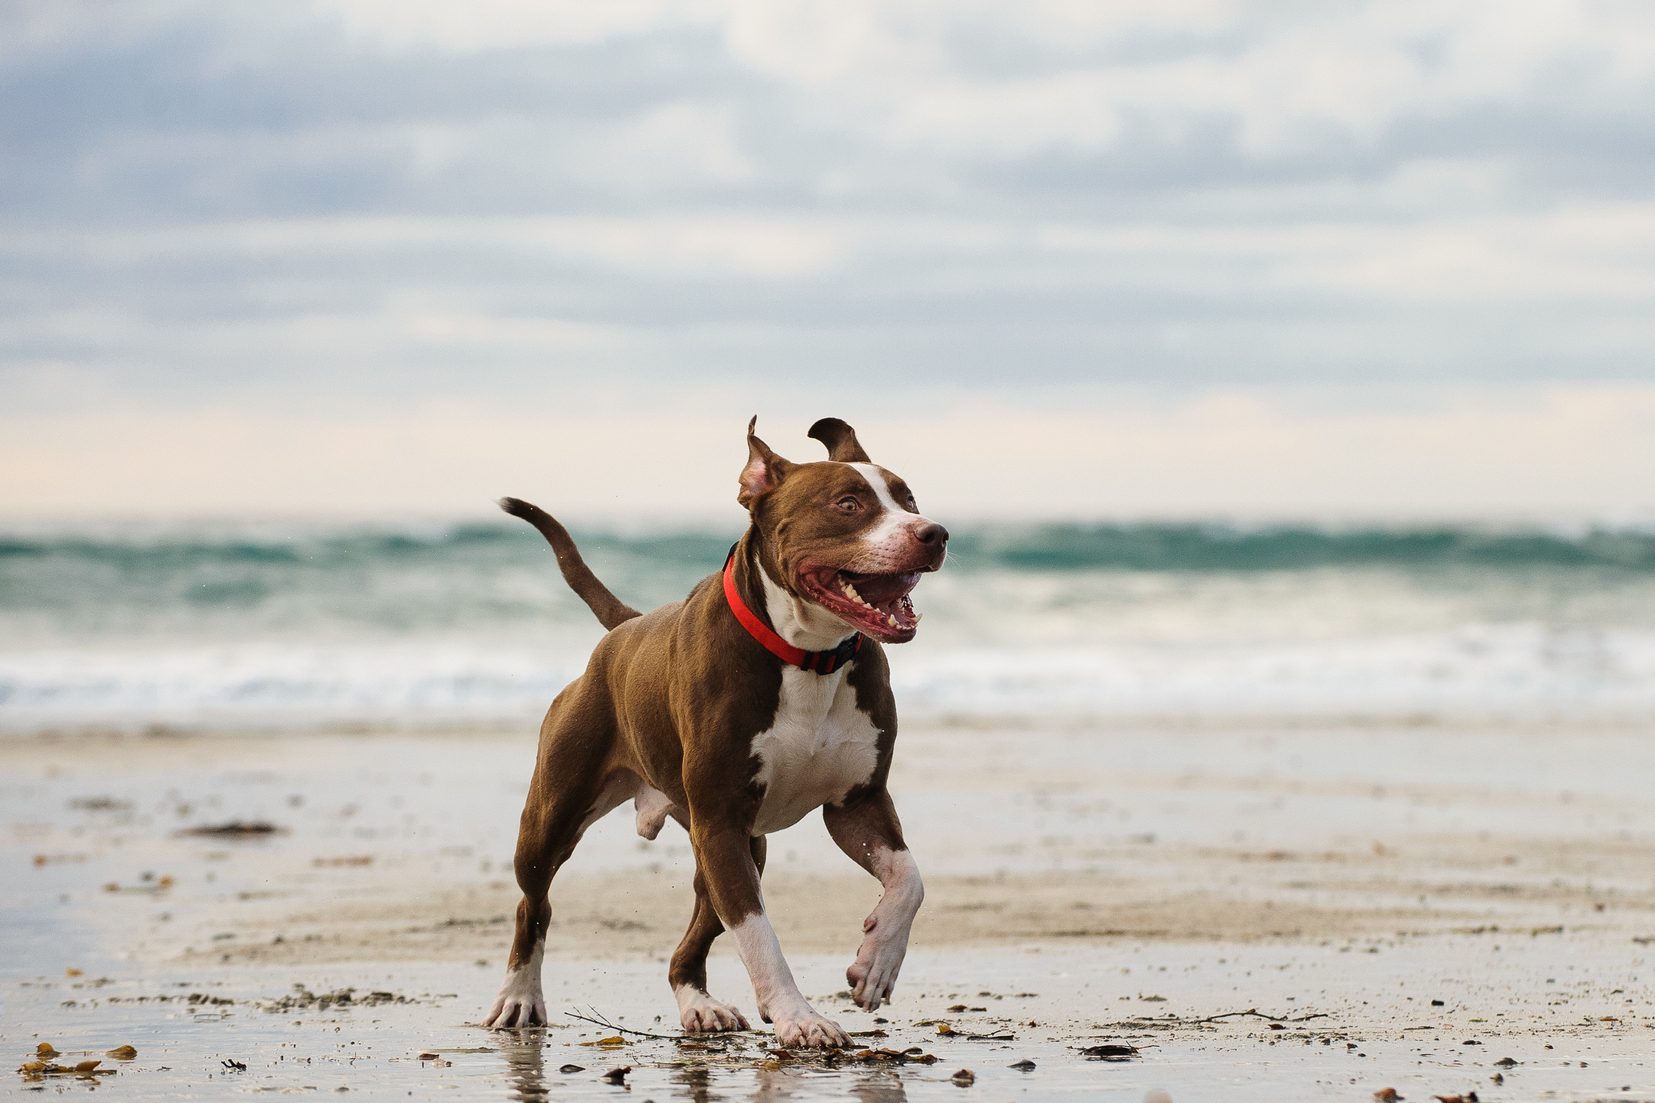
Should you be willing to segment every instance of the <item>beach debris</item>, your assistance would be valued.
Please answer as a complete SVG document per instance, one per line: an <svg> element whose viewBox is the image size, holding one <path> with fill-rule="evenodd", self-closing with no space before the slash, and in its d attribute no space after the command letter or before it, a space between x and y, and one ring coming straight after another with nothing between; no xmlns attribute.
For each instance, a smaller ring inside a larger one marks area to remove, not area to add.
<svg viewBox="0 0 1655 1103"><path fill-rule="evenodd" d="M587 1047L616 1048L628 1044L625 1038L619 1035L611 1035L599 1039L578 1043L582 1046Z"/></svg>
<svg viewBox="0 0 1655 1103"><path fill-rule="evenodd" d="M221 1061L221 1066L228 1071L245 1072L248 1066L244 1063L235 1059L225 1059Z"/></svg>
<svg viewBox="0 0 1655 1103"><path fill-rule="evenodd" d="M1395 1088L1391 1087L1384 1087L1373 1092L1373 1099L1378 1103L1398 1103L1405 1098L1397 1092Z"/></svg>
<svg viewBox="0 0 1655 1103"><path fill-rule="evenodd" d="M611 1069L603 1075L603 1079L612 1084L619 1085L623 1085L627 1076L632 1070L632 1066L623 1066Z"/></svg>
<svg viewBox="0 0 1655 1103"><path fill-rule="evenodd" d="M968 1006L962 1003L957 1003L949 1006L946 1010L951 1013L974 1012L985 1012L988 1008L981 1006Z"/></svg>
<svg viewBox="0 0 1655 1103"><path fill-rule="evenodd" d="M1441 1103L1479 1103L1477 1092L1473 1091L1462 1095L1458 1094L1450 1095L1434 1095L1433 1098Z"/></svg>
<svg viewBox="0 0 1655 1103"><path fill-rule="evenodd" d="M968 1087L973 1085L976 1080L976 1075L971 1069L963 1068L954 1073L951 1077L951 1081L956 1085L962 1087Z"/></svg>
<svg viewBox="0 0 1655 1103"><path fill-rule="evenodd" d="M1015 1040L1015 1035L1005 1030L1001 1030L985 1034L973 1033L957 1029L948 1022L940 1020L922 1020L913 1024L917 1027L933 1026L938 1035L955 1037L973 1041L1008 1041Z"/></svg>
<svg viewBox="0 0 1655 1103"><path fill-rule="evenodd" d="M27 1080L37 1080L52 1076L72 1076L88 1078L104 1075L113 1075L116 1070L100 1068L101 1060L97 1059L82 1060L72 1066L43 1060L27 1061L16 1070Z"/></svg>
<svg viewBox="0 0 1655 1103"><path fill-rule="evenodd" d="M47 1060L61 1055L50 1042L42 1042L37 1045L37 1058L43 1060Z"/></svg>
<svg viewBox="0 0 1655 1103"><path fill-rule="evenodd" d="M422 1052L415 1058L421 1062L436 1061L441 1059L438 1054L431 1052Z"/></svg>
<svg viewBox="0 0 1655 1103"><path fill-rule="evenodd" d="M193 992L186 994L159 994L122 997L117 995L105 997L104 1002L113 1004L122 1003L183 1003L196 1007L225 1006L234 1005L236 1001L232 998L199 992Z"/></svg>
<svg viewBox="0 0 1655 1103"><path fill-rule="evenodd" d="M1174 1103L1169 1092L1162 1088L1152 1088L1145 1094L1144 1103Z"/></svg>
<svg viewBox="0 0 1655 1103"><path fill-rule="evenodd" d="M560 1067L558 1071L562 1074L570 1074L585 1071L585 1067L572 1063L566 1063Z"/></svg>
<svg viewBox="0 0 1655 1103"><path fill-rule="evenodd" d="M1080 1049L1081 1054L1091 1060L1110 1061L1121 1061L1130 1060L1141 1055L1137 1048L1127 1044L1102 1044Z"/></svg>
<svg viewBox="0 0 1655 1103"><path fill-rule="evenodd" d="M1033 1071L1037 1067L1035 1061L1028 1059L1023 1059L1013 1063L1008 1067L1016 1071L1025 1072Z"/></svg>
<svg viewBox="0 0 1655 1103"><path fill-rule="evenodd" d="M105 1056L119 1060L134 1060L137 1056L137 1050L132 1045L128 1044L106 1051Z"/></svg>
<svg viewBox="0 0 1655 1103"><path fill-rule="evenodd" d="M1517 1060L1509 1056L1499 1059L1493 1063L1500 1068L1509 1068L1514 1067L1520 1063Z"/></svg>
<svg viewBox="0 0 1655 1103"><path fill-rule="evenodd" d="M285 833L285 829L267 821L252 821L232 820L221 823L201 825L183 829L177 832L178 836L226 838L248 838L265 837L276 834Z"/></svg>
<svg viewBox="0 0 1655 1103"><path fill-rule="evenodd" d="M357 855L319 856L312 858L312 866L325 868L336 867L358 867L370 865L374 860L374 856L370 854Z"/></svg>
<svg viewBox="0 0 1655 1103"><path fill-rule="evenodd" d="M1491 1082L1497 1086L1503 1085L1504 1081L1503 1073L1497 1072L1490 1076Z"/></svg>
<svg viewBox="0 0 1655 1103"><path fill-rule="evenodd" d="M154 895L168 891L175 885L175 878L170 874L158 876L152 872L147 871L140 875L139 883L124 886L118 882L108 882L102 886L103 891L110 893L138 893Z"/></svg>
<svg viewBox="0 0 1655 1103"><path fill-rule="evenodd" d="M133 807L132 802L109 796L91 796L74 798L69 801L69 806L77 810L98 811L130 811Z"/></svg>
<svg viewBox="0 0 1655 1103"><path fill-rule="evenodd" d="M273 1000L256 1001L255 1006L269 1012L289 1012L295 1010L325 1010L335 1007L349 1008L358 1006L369 1007L390 1004L409 1004L417 1002L412 998L387 991L374 991L359 995L354 986L321 993L311 991L303 983L296 983L294 992Z"/></svg>
<svg viewBox="0 0 1655 1103"><path fill-rule="evenodd" d="M939 1059L935 1055L926 1053L918 1045L902 1050L891 1048L865 1049L846 1055L848 1059L854 1062L866 1064L880 1064L887 1063L900 1064L915 1063L928 1065L937 1063Z"/></svg>

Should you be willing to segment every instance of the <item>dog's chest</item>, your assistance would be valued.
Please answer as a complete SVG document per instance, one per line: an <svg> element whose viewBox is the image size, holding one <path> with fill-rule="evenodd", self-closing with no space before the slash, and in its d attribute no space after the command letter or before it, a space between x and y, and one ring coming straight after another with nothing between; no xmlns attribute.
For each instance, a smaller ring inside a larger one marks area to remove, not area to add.
<svg viewBox="0 0 1655 1103"><path fill-rule="evenodd" d="M762 834L788 827L816 808L842 799L852 788L868 782L877 766L879 732L868 715L856 708L854 689L848 684L847 669L825 676L789 667L783 669L780 702L772 726L754 737L753 752L760 762L757 779L765 788L754 832Z"/></svg>

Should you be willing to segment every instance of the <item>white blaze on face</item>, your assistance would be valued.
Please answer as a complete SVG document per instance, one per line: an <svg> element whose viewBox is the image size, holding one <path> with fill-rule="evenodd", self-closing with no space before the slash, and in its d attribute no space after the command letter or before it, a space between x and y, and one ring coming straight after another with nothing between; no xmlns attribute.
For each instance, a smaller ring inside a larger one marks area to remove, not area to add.
<svg viewBox="0 0 1655 1103"><path fill-rule="evenodd" d="M881 516L862 538L872 552L882 555L899 554L903 549L900 542L904 529L931 523L929 519L908 509L895 500L884 472L872 463L852 463L848 464L863 477L873 491L881 508Z"/></svg>

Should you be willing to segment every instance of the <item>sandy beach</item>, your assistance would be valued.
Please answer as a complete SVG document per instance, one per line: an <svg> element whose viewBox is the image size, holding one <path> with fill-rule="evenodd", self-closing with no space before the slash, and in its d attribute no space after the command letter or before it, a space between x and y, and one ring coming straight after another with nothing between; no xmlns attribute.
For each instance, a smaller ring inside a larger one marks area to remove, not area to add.
<svg viewBox="0 0 1655 1103"><path fill-rule="evenodd" d="M533 742L526 734L115 735L8 739L0 801L6 875L3 1038L16 1068L44 1042L77 1059L101 1058L123 1094L152 1099L212 1090L343 1091L397 1098L451 1089L491 1098L609 1096L606 1073L621 1066L638 1099L951 1098L963 1068L980 1098L1140 1098L1159 1088L1176 1100L1461 1095L1484 1099L1655 1100L1655 831L1644 785L1655 769L1650 729L1630 723L1265 720L931 723L904 730L892 785L929 889L894 1004L872 1015L852 1008L841 979L878 888L837 853L814 817L772 839L766 899L804 990L869 1045L862 1058L771 1053L768 1031L690 1044L611 1030L572 1017L586 1014L646 1034L677 1034L664 965L688 915L690 860L682 831L646 844L623 809L594 828L556 884L546 988L555 1023L547 1030L498 1035L474 1026L498 983L516 897L508 862ZM729 945L714 951L713 990L751 1011L751 994ZM1132 1047L1137 1056L1101 1062L1083 1052L1100 1044ZM236 835L187 833L230 822L274 830ZM17 1078L20 1086L79 1087L87 1078ZM138 1049L131 1061L101 1056L121 1044ZM620 1033L624 1046L584 1045Z"/></svg>

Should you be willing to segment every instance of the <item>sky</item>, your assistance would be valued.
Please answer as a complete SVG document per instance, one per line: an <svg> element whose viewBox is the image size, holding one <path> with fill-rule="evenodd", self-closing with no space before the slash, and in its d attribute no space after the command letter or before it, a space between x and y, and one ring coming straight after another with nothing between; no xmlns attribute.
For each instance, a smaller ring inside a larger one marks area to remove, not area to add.
<svg viewBox="0 0 1655 1103"><path fill-rule="evenodd" d="M1655 8L1643 3L866 2L272 2L11 0L0 14L0 518L479 515L503 492L532 497L577 521L731 515L747 417L783 455L814 459L808 424L830 414L854 423L872 455L909 478L928 513L978 517L1488 518L1655 519Z"/></svg>

